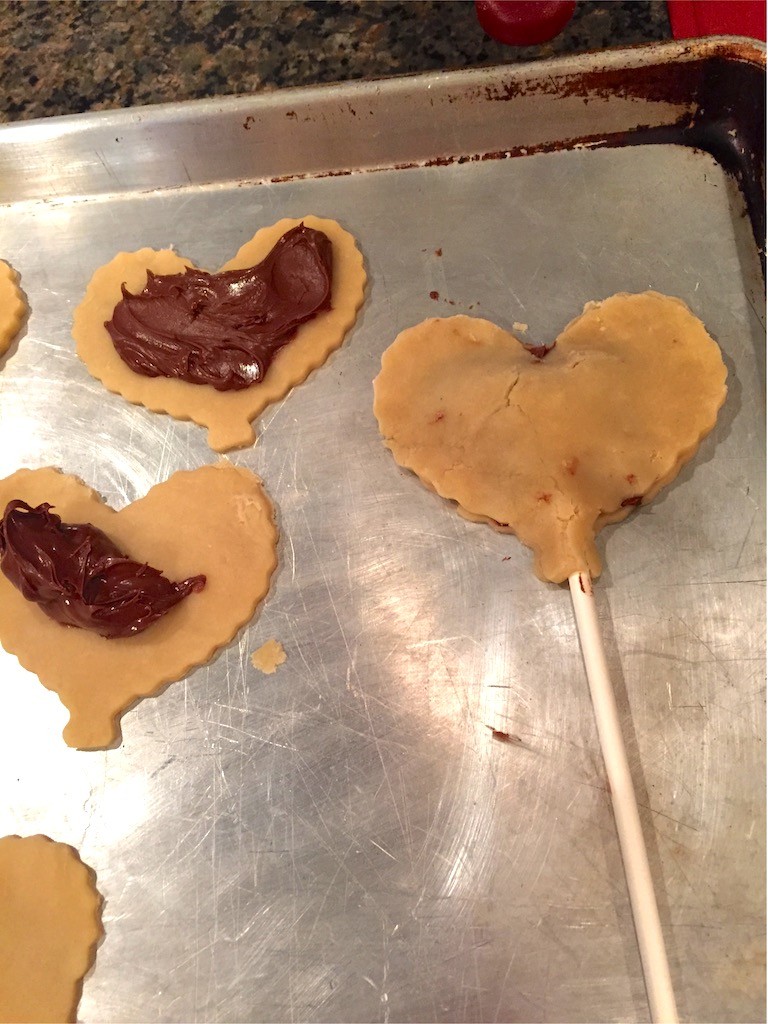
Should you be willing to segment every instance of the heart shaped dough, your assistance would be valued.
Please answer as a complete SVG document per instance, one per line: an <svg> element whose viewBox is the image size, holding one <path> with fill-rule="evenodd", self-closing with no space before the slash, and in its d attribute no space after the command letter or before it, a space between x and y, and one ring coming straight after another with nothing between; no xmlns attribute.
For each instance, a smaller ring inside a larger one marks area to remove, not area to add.
<svg viewBox="0 0 768 1024"><path fill-rule="evenodd" d="M19 277L7 263L0 261L0 357L5 353L18 332L27 310L27 305L17 283Z"/></svg>
<svg viewBox="0 0 768 1024"><path fill-rule="evenodd" d="M95 959L97 943L102 934L101 919L102 900L96 888L94 873L81 860L73 848L40 835L21 838L16 835L0 838L0 1020L6 1022L53 1022L74 1021L82 987L82 980Z"/></svg>
<svg viewBox="0 0 768 1024"><path fill-rule="evenodd" d="M132 293L139 293L146 287L148 270L155 274L177 274L193 264L170 250L143 249L133 253L120 253L95 272L74 315L72 332L78 353L92 375L103 382L108 389L155 412L164 412L183 420L191 420L208 428L208 444L218 452L252 444L255 436L251 421L272 403L280 399L326 361L331 352L339 347L353 324L364 297L366 273L354 238L335 221L308 216L298 219L285 219L256 233L221 270L243 269L260 263L284 233L301 224L325 233L333 245L333 275L330 308L299 327L293 339L278 352L261 382L240 391L219 392L212 386L161 377L147 377L132 371L119 356L104 325L110 320L116 305L122 300L122 284Z"/></svg>
<svg viewBox="0 0 768 1024"><path fill-rule="evenodd" d="M491 322L464 316L428 320L401 333L383 355L381 372L374 383L374 410L381 432L395 459L443 497L457 501L461 514L515 534L534 551L536 573L541 579L559 583L578 570L598 576L602 565L593 539L601 526L624 519L635 505L649 500L673 479L713 426L726 394L726 371L718 345L682 301L652 291L639 294L622 294L586 305L583 314L568 325L545 356L538 355Z"/></svg>
<svg viewBox="0 0 768 1024"><path fill-rule="evenodd" d="M187 597L160 621L139 635L121 639L106 639L93 632L60 625L31 603L0 573L0 643L48 688L55 691L71 714L63 736L68 745L82 749L102 749L120 738L118 718L136 700L154 693L210 659L252 616L267 592L276 563L277 530L271 504L255 474L224 462L177 473L119 512L105 505L97 494L75 478L53 469L21 470L0 482L0 508L16 497L34 506L48 501L65 522L89 522L105 532L122 551L157 568L174 580L205 573L207 580L204 590Z"/></svg>

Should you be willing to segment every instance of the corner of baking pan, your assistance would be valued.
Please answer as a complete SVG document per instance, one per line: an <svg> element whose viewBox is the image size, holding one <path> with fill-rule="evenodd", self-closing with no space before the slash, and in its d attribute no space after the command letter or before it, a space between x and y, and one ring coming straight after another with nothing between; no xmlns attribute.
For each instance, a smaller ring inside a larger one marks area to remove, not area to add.
<svg viewBox="0 0 768 1024"><path fill-rule="evenodd" d="M609 134L599 140L590 140L591 144L609 147L663 143L682 145L708 152L735 181L744 199L765 278L766 216L765 164L766 90L766 44L746 37L718 36L667 43L656 43L594 53L595 65L564 76L561 85L564 94L625 96L641 100L669 102L685 110L689 100L688 112L674 122L642 127L632 131Z"/></svg>
<svg viewBox="0 0 768 1024"><path fill-rule="evenodd" d="M625 98L667 105L680 111L676 118L603 135L572 138L552 148L565 149L586 145L596 148L667 143L686 146L710 153L736 183L743 196L765 278L766 208L765 172L766 80L766 44L746 37L718 36L673 42L651 43L553 59L526 66L531 79L555 81L558 96ZM525 65L496 69L512 93Z"/></svg>
<svg viewBox="0 0 768 1024"><path fill-rule="evenodd" d="M690 124L685 127L681 141L685 144L709 152L735 180L743 194L765 277L766 207L765 172L766 120L766 44L742 37L715 37L710 39L690 41L692 47L702 52L702 67L696 95L696 110Z"/></svg>

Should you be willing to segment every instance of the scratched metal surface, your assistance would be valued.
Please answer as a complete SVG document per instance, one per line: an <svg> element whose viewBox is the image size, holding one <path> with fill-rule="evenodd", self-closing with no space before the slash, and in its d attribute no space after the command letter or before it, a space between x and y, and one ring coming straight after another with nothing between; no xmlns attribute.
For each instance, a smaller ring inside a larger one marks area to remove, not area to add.
<svg viewBox="0 0 768 1024"><path fill-rule="evenodd" d="M683 297L721 343L731 378L728 403L694 461L659 500L601 536L607 567L599 589L607 650L618 688L681 1012L689 1020L764 1020L764 343L755 252L732 187L711 156L672 146L538 154L536 156L274 183L245 182L10 204L0 214L0 253L18 269L33 310L27 331L5 362L0 383L0 473L52 463L83 478L119 507L176 470L212 461L201 429L135 408L104 391L75 360L69 335L70 316L93 270L121 249L172 244L204 266L218 266L260 225L309 212L335 217L358 237L371 276L367 303L350 339L319 372L262 418L259 444L230 457L262 475L279 511L280 568L268 599L250 627L212 663L124 716L122 746L99 754L67 750L60 738L66 715L57 700L7 654L0 654L0 833L41 831L77 846L99 877L106 933L78 1011L84 1021L645 1021L648 1013L612 817L567 591L535 580L527 552L513 539L465 521L396 466L378 439L370 392L382 352L400 329L434 313L474 312L508 326L522 320L535 341L551 338L590 299L649 287ZM249 655L270 636L283 642L289 658L273 677L253 670ZM492 738L493 728L511 733L512 744Z"/></svg>

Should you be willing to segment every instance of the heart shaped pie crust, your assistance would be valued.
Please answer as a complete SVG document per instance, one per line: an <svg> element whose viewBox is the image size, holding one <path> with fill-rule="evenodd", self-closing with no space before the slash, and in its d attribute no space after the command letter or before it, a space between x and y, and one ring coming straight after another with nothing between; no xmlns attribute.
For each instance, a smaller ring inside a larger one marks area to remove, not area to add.
<svg viewBox="0 0 768 1024"><path fill-rule="evenodd" d="M134 295L142 292L148 282L148 271L155 275L178 275L194 265L171 250L144 249L130 253L120 253L95 272L74 315L72 332L78 353L92 375L103 382L108 389L155 412L164 412L183 420L191 420L208 428L208 443L214 450L223 451L252 444L255 436L251 421L272 403L280 399L326 361L330 353L341 345L363 302L366 279L362 256L353 237L335 221L308 216L300 219L285 219L256 233L221 270L226 271L248 268L261 262L285 232L302 224L325 234L331 240L333 253L330 307L299 326L294 337L279 350L261 381L239 391L217 391L213 386L162 377L149 377L133 371L120 357L105 326L123 297L122 286Z"/></svg>
<svg viewBox="0 0 768 1024"><path fill-rule="evenodd" d="M674 478L713 426L726 394L726 371L718 345L682 301L652 291L639 294L621 294L588 305L549 348L531 349L493 323L465 316L428 320L401 333L383 355L381 371L374 384L374 410L382 434L395 459L443 497L457 502L462 515L517 535L534 553L537 576L558 583L579 570L598 576L602 565L593 539L601 526L624 519L635 506L651 499Z"/></svg>
<svg viewBox="0 0 768 1024"><path fill-rule="evenodd" d="M81 861L74 848L41 835L25 837L14 835L0 838L0 1021L74 1021L81 992L82 980L95 959L97 943L102 934L101 917L102 900L95 886L95 873Z"/></svg>
<svg viewBox="0 0 768 1024"><path fill-rule="evenodd" d="M71 715L63 736L68 745L82 749L103 749L119 738L119 715L138 699L151 695L205 662L248 621L267 592L276 563L277 530L272 506L256 475L223 461L215 465L177 473L119 512L104 504L98 495L79 480L53 469L21 470L0 482L0 508L17 497L33 506L48 502L65 523L91 522L134 559L158 568L170 579L179 580L202 574L207 577L203 591L191 594L143 634L108 640L91 631L60 625L22 595L0 572L0 643L48 688L56 692Z"/></svg>

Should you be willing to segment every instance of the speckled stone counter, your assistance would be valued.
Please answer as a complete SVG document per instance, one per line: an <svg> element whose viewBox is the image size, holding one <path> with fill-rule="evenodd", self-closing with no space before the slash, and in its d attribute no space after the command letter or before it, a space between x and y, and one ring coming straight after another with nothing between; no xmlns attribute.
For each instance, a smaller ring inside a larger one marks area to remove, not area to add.
<svg viewBox="0 0 768 1024"><path fill-rule="evenodd" d="M666 4L661 0L639 2L580 2L567 28L549 44L536 47L507 47L487 37L479 25L472 0L435 0L340 2L333 0L259 0L255 2L217 2L213 0L34 0L0 2L0 122L220 95L250 93L290 86L533 60L562 53L629 45L670 38Z"/></svg>

